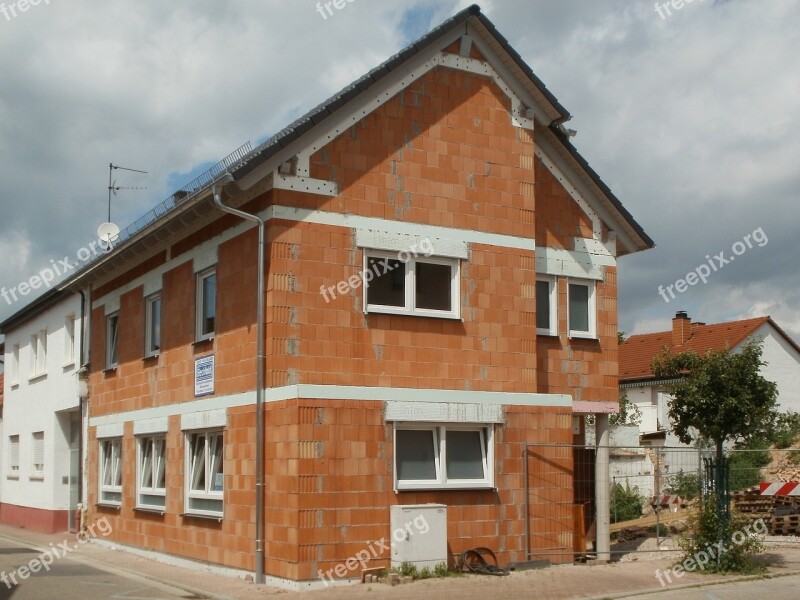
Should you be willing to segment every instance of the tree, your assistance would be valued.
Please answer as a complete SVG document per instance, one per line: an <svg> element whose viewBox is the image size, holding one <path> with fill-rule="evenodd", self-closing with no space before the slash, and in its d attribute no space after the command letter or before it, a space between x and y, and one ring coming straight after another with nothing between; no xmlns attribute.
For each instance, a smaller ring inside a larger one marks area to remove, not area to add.
<svg viewBox="0 0 800 600"><path fill-rule="evenodd" d="M636 404L630 401L626 392L621 391L619 402L619 412L610 415L609 422L612 427L631 425L640 425L642 418L642 412Z"/></svg>
<svg viewBox="0 0 800 600"><path fill-rule="evenodd" d="M710 442L715 446L718 464L722 459L724 444L729 441L744 443L754 439L762 439L772 431L776 417L777 386L760 375L760 368L766 364L762 360L762 345L760 341L751 341L744 346L740 352L710 351L702 357L693 351L672 355L666 347L652 362L653 374L660 379L680 379L669 387L673 399L668 410L674 432L683 443L689 444L698 439Z"/></svg>

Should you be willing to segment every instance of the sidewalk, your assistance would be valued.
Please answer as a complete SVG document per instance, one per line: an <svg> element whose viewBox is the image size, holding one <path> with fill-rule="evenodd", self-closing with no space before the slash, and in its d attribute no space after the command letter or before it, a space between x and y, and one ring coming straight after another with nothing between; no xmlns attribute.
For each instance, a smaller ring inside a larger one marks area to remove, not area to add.
<svg viewBox="0 0 800 600"><path fill-rule="evenodd" d="M106 544L86 543L63 559L77 561L123 576L146 579L188 592L185 597L241 600L281 595L288 600L338 600L382 597L403 600L415 600L419 598L458 598L462 600L487 600L498 598L505 600L528 600L534 595L539 600L564 600L572 598L619 598L629 595L678 589L687 585L709 585L715 582L730 582L749 578L745 577L719 577L690 573L670 585L661 588L655 576L656 569L668 569L674 562L669 560L642 560L604 565L567 565L538 570L512 573L509 577L498 577L467 575L443 579L421 581L396 587L380 584L342 586L316 591L292 592L265 586L258 586L236 578L201 570L172 566L119 549L112 550ZM70 534L42 534L0 524L0 548L8 541L41 550L69 539L71 544L76 538ZM800 548L772 548L765 552L771 563L769 573L774 576L800 574Z"/></svg>

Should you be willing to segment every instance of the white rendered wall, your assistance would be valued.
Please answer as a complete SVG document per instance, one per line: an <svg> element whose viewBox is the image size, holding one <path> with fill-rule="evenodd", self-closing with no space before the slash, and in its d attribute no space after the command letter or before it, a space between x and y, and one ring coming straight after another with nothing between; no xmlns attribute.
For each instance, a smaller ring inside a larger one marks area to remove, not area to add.
<svg viewBox="0 0 800 600"><path fill-rule="evenodd" d="M77 371L80 367L80 295L70 296L11 331L6 332L4 400L1 446L0 501L6 504L49 510L65 510L69 508L69 483L64 483L64 477L70 476L69 429L69 412L58 412L78 409L79 404ZM35 378L30 378L31 335L46 329L47 345L45 374ZM37 479L33 474L33 432L44 432L44 466L43 477ZM68 315L75 316L74 361L65 361L65 320ZM19 473L12 478L8 459L9 439L10 435L20 435ZM16 344L20 345L18 382L12 381L12 353Z"/></svg>
<svg viewBox="0 0 800 600"><path fill-rule="evenodd" d="M762 368L762 374L767 380L775 382L778 387L778 411L783 412L793 411L800 412L800 353L779 334L770 324L766 323L759 328L751 337L764 339L762 359L768 364Z"/></svg>

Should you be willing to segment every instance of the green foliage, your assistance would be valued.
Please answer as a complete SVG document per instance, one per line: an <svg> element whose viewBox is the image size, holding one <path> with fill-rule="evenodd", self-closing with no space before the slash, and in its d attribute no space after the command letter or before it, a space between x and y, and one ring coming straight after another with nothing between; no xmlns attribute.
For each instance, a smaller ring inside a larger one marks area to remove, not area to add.
<svg viewBox="0 0 800 600"><path fill-rule="evenodd" d="M642 418L642 412L635 403L631 403L626 392L622 392L619 401L619 412L609 416L609 423L611 426L630 425L640 425Z"/></svg>
<svg viewBox="0 0 800 600"><path fill-rule="evenodd" d="M800 434L800 414L793 412L782 413L777 417L771 440L779 450L789 448L793 445L795 440Z"/></svg>
<svg viewBox="0 0 800 600"><path fill-rule="evenodd" d="M679 496L685 500L690 500L695 498L699 495L700 489L699 475L695 474L687 474L681 469L678 473L674 474L669 480L669 484L672 494Z"/></svg>
<svg viewBox="0 0 800 600"><path fill-rule="evenodd" d="M746 489L758 484L762 481L761 472L761 468L771 463L771 458L769 452L763 448L752 448L750 449L737 451L731 453L729 460L729 488L733 491Z"/></svg>
<svg viewBox="0 0 800 600"><path fill-rule="evenodd" d="M800 450L793 450L788 453L788 460L792 463L796 465L800 464Z"/></svg>
<svg viewBox="0 0 800 600"><path fill-rule="evenodd" d="M669 534L669 528L666 524L662 523L658 523L655 525L651 526L651 530L655 532L657 536L662 537L667 537Z"/></svg>
<svg viewBox="0 0 800 600"><path fill-rule="evenodd" d="M746 443L753 440L766 439L772 431L776 420L777 385L763 378L759 369L765 364L762 360L762 343L753 341L744 346L740 352L712 351L703 356L690 352L672 355L666 349L653 360L653 374L660 379L681 379L670 387L670 393L673 397L669 410L674 432L683 443L691 444L698 439L711 441L716 448L718 456L722 456L725 442Z"/></svg>
<svg viewBox="0 0 800 600"><path fill-rule="evenodd" d="M454 576L458 574L449 571L447 563L442 562L436 565L432 571L429 567L424 567L420 570L413 563L403 562L399 567L390 570L399 574L404 577L411 577L416 580Z"/></svg>
<svg viewBox="0 0 800 600"><path fill-rule="evenodd" d="M713 553L714 557L705 566L705 570L714 573L751 573L763 570L763 567L752 563L752 557L763 551L764 545L757 536L747 533L757 530L749 518L736 512L732 513L728 523L718 515L715 496L711 494L703 498L698 512L689 517L689 531L691 535L683 538L679 543L686 554L682 561L690 557L696 557L702 552L709 556ZM724 544L725 552L719 552L718 542Z"/></svg>
<svg viewBox="0 0 800 600"><path fill-rule="evenodd" d="M636 519L642 516L642 510L644 499L639 493L638 487L631 488L629 484L624 487L619 483L615 483L612 487L611 491L610 506L610 514L611 522L614 523Z"/></svg>

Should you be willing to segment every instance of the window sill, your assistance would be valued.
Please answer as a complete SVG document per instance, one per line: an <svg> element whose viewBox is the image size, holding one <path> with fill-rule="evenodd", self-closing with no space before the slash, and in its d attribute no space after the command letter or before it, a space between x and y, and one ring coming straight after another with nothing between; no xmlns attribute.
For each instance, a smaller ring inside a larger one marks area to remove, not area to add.
<svg viewBox="0 0 800 600"><path fill-rule="evenodd" d="M19 480L19 475L14 474L10 474L5 477L9 480Z"/></svg>
<svg viewBox="0 0 800 600"><path fill-rule="evenodd" d="M497 491L497 487L493 484L456 484L448 485L439 484L423 485L412 484L396 486L394 490L396 493L405 492L436 491Z"/></svg>
<svg viewBox="0 0 800 600"><path fill-rule="evenodd" d="M155 514L162 516L166 515L165 514L165 509L161 508L136 506L134 509L135 512L139 512Z"/></svg>
<svg viewBox="0 0 800 600"><path fill-rule="evenodd" d="M13 390L18 389L20 385L20 382L10 383L10 389Z"/></svg>
<svg viewBox="0 0 800 600"><path fill-rule="evenodd" d="M154 354L148 355L143 357L142 361L146 363L149 362L153 362L158 361L159 357L160 357L160 353L156 353Z"/></svg>
<svg viewBox="0 0 800 600"><path fill-rule="evenodd" d="M194 346L213 343L215 336L212 336L204 338L195 340L192 344Z"/></svg>
<svg viewBox="0 0 800 600"><path fill-rule="evenodd" d="M102 371L106 374L114 373L118 370L118 365L114 365L112 366L107 367Z"/></svg>
<svg viewBox="0 0 800 600"><path fill-rule="evenodd" d="M73 360L68 362L67 362L62 365L62 368L66 370L69 369L71 369L75 367L75 361Z"/></svg>
<svg viewBox="0 0 800 600"><path fill-rule="evenodd" d="M537 336L542 337L550 337L555 338L559 337L557 332L546 330L538 330L537 328Z"/></svg>
<svg viewBox="0 0 800 600"><path fill-rule="evenodd" d="M121 509L121 504L117 504L105 502L99 502L95 504L97 508L117 510L120 511Z"/></svg>
<svg viewBox="0 0 800 600"><path fill-rule="evenodd" d="M181 517L187 518L208 520L215 521L221 523L223 519L223 515L210 515L191 512L185 512L180 514Z"/></svg>
<svg viewBox="0 0 800 600"><path fill-rule="evenodd" d="M34 383L41 380L45 379L47 377L47 373L42 373L38 374L29 376L28 381L30 383Z"/></svg>
<svg viewBox="0 0 800 600"><path fill-rule="evenodd" d="M389 308L384 309L371 306L365 310L365 314L383 314L397 316L402 316L428 318L453 320L458 321L462 321L461 315L452 313L441 313L421 312L401 310L396 310Z"/></svg>
<svg viewBox="0 0 800 600"><path fill-rule="evenodd" d="M29 481L44 481L44 475L32 475L28 477Z"/></svg>
<svg viewBox="0 0 800 600"><path fill-rule="evenodd" d="M599 341L599 339L596 335L586 334L582 334L570 333L568 337L571 340L595 341Z"/></svg>

